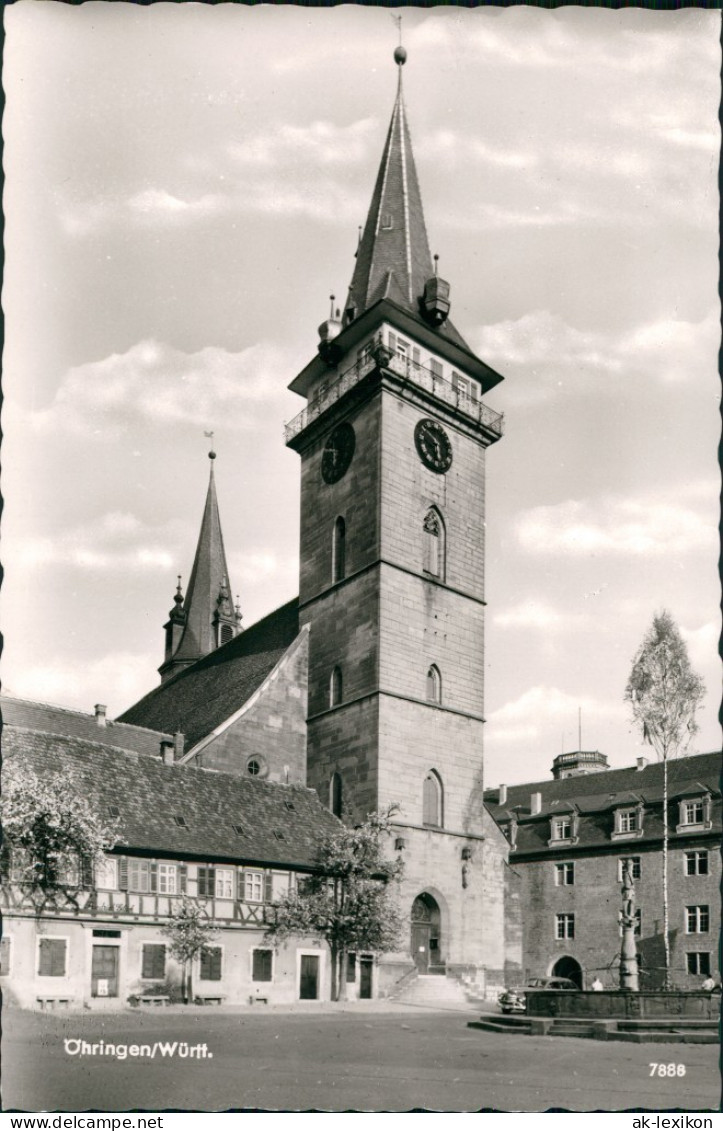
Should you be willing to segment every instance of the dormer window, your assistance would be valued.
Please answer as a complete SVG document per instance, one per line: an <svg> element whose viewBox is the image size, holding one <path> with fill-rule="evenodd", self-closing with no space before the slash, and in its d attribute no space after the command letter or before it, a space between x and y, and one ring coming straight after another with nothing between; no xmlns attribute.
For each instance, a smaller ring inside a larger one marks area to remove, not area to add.
<svg viewBox="0 0 723 1131"><path fill-rule="evenodd" d="M682 833L706 830L711 828L710 803L710 794L687 797L679 801L679 819L675 832Z"/></svg>
<svg viewBox="0 0 723 1131"><path fill-rule="evenodd" d="M619 839L636 838L642 836L643 830L643 805L639 804L622 807L615 810L614 819L614 829L612 833L612 839Z"/></svg>
<svg viewBox="0 0 723 1131"><path fill-rule="evenodd" d="M578 837L578 815L576 811L569 811L563 813L550 816L550 838L547 843L550 848L559 845L571 845L577 843Z"/></svg>
<svg viewBox="0 0 723 1131"><path fill-rule="evenodd" d="M682 805L681 819L681 823L686 824L699 824L703 822L703 814L704 810L702 800L698 801L687 802Z"/></svg>
<svg viewBox="0 0 723 1131"><path fill-rule="evenodd" d="M636 809L630 809L624 810L618 812L618 826L617 831L625 833L628 832L636 832L638 816Z"/></svg>

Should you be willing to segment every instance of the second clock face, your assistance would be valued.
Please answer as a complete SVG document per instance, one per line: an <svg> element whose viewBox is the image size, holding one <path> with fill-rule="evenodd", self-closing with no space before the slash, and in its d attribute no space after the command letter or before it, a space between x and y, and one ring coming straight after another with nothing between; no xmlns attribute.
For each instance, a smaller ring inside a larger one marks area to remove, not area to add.
<svg viewBox="0 0 723 1131"><path fill-rule="evenodd" d="M353 427L347 422L342 422L332 432L326 442L322 456L321 470L324 481L328 484L335 483L343 477L351 462L355 448L355 435Z"/></svg>
<svg viewBox="0 0 723 1131"><path fill-rule="evenodd" d="M452 446L448 434L440 424L430 418L425 418L416 425L414 436L416 448L423 463L429 468L439 474L445 473L452 464Z"/></svg>

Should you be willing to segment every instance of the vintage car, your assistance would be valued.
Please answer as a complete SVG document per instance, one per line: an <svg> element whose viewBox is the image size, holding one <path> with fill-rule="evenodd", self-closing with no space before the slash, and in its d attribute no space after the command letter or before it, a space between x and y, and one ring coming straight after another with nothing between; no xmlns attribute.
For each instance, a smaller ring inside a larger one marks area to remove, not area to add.
<svg viewBox="0 0 723 1131"><path fill-rule="evenodd" d="M506 989L498 996L498 1003L503 1013L525 1012L526 1006L526 994L530 991L560 990L571 991L577 991L579 987L571 980L566 977L545 977L531 978L525 986Z"/></svg>

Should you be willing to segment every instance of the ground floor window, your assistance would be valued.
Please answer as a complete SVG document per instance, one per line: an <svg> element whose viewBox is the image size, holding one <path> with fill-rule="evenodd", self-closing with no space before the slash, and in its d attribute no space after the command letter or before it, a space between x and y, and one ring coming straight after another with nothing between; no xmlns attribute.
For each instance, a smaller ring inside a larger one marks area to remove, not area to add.
<svg viewBox="0 0 723 1131"><path fill-rule="evenodd" d="M271 949L254 949L252 953L252 977L254 981L272 982L272 973L273 953Z"/></svg>
<svg viewBox="0 0 723 1131"><path fill-rule="evenodd" d="M162 980L165 978L166 966L166 948L165 944L145 943L142 946L142 978L147 979Z"/></svg>
<svg viewBox="0 0 723 1131"><path fill-rule="evenodd" d="M710 952L690 952L686 954L687 968L687 973L692 975L709 976L711 972Z"/></svg>
<svg viewBox="0 0 723 1131"><path fill-rule="evenodd" d="M10 938L2 938L0 941L0 976L9 974L10 970Z"/></svg>
<svg viewBox="0 0 723 1131"><path fill-rule="evenodd" d="M39 949L38 972L39 976L64 977L66 972L67 939L61 938L39 938Z"/></svg>
<svg viewBox="0 0 723 1131"><path fill-rule="evenodd" d="M200 960L200 979L210 981L220 981L222 976L222 947L206 947L201 951Z"/></svg>

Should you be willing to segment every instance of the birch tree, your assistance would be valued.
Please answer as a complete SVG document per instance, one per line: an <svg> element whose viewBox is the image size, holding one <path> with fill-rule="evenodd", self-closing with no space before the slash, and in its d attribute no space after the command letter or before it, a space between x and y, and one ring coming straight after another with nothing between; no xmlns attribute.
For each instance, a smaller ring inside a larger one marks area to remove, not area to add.
<svg viewBox="0 0 723 1131"><path fill-rule="evenodd" d="M624 697L631 705L633 718L646 742L652 746L663 765L663 924L665 963L665 988L670 989L670 960L668 874L668 760L684 753L698 728L695 716L705 692L703 681L692 669L684 641L670 613L664 610L656 615L635 657Z"/></svg>

